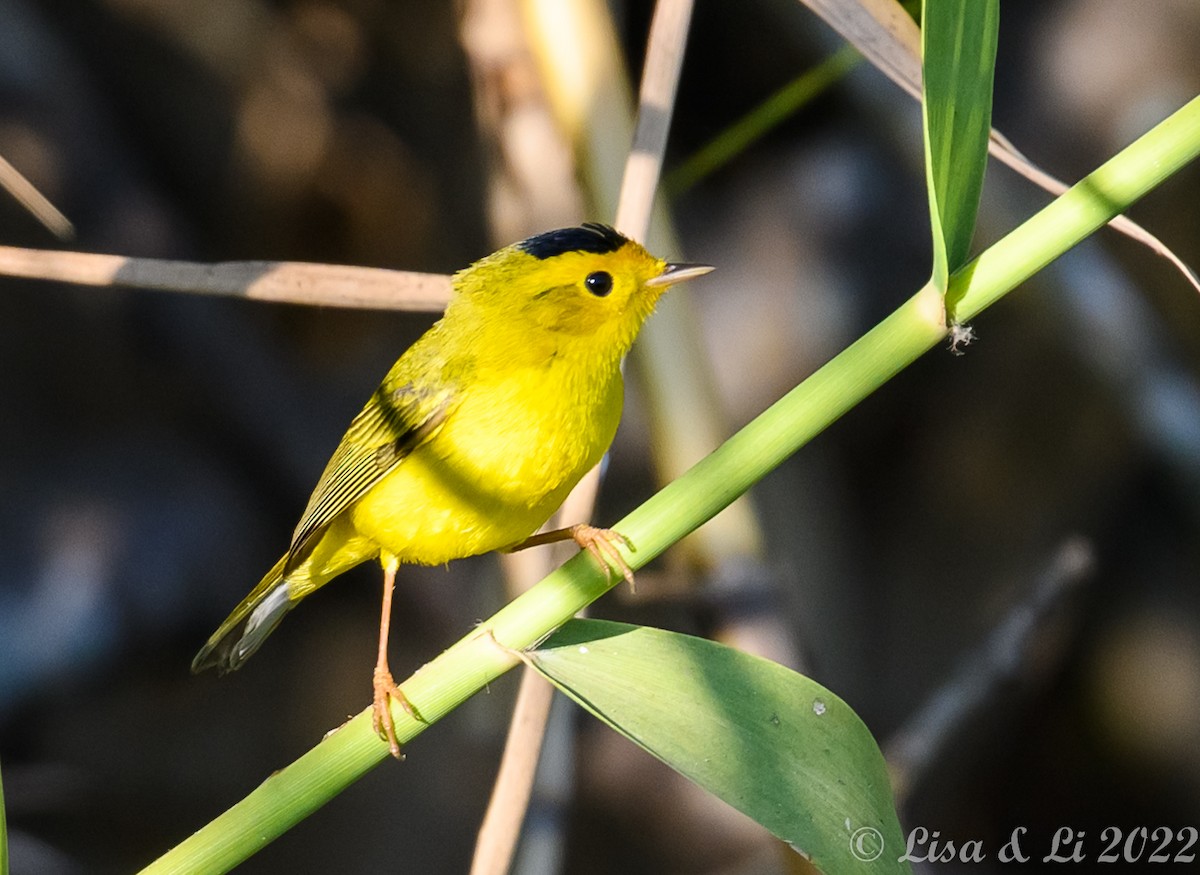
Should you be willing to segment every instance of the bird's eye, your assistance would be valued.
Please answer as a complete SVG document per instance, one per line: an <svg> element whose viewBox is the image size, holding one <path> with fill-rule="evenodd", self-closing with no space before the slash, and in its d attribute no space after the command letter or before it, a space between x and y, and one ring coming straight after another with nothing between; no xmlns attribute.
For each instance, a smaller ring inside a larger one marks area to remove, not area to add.
<svg viewBox="0 0 1200 875"><path fill-rule="evenodd" d="M608 295L612 291L613 283L612 275L604 271L597 271L589 274L585 280L585 285L589 292L598 297L603 297Z"/></svg>

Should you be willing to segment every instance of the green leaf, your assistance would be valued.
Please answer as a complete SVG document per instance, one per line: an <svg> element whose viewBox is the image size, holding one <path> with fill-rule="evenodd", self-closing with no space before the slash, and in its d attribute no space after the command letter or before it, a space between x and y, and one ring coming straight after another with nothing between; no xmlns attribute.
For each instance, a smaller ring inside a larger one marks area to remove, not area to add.
<svg viewBox="0 0 1200 875"><path fill-rule="evenodd" d="M0 779L0 875L8 875L9 870L8 861L8 852L6 822L2 779Z"/></svg>
<svg viewBox="0 0 1200 875"><path fill-rule="evenodd" d="M830 873L910 872L906 863L897 862L905 847L893 804L884 760L870 732L846 703L821 685L776 663L706 640L662 630L593 620L572 620L528 656L534 667L581 706L658 758L752 818Z"/></svg>
<svg viewBox="0 0 1200 875"><path fill-rule="evenodd" d="M948 287L949 275L967 262L982 187L991 121L992 89L998 30L998 0L925 0L922 21L924 139L934 258L932 282L943 295Z"/></svg>
<svg viewBox="0 0 1200 875"><path fill-rule="evenodd" d="M846 45L781 88L698 150L664 178L662 187L673 196L678 196L735 159L779 125L794 116L798 111L828 90L864 59L853 46Z"/></svg>

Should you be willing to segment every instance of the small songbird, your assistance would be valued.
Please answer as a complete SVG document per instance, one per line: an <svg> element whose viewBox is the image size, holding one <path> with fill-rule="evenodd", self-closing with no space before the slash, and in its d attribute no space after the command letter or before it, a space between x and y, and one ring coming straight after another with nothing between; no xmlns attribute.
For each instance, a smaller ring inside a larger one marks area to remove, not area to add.
<svg viewBox="0 0 1200 875"><path fill-rule="evenodd" d="M711 271L710 265L668 264L606 225L589 223L536 235L483 258L453 277L453 294L444 315L400 357L352 423L328 463L281 558L213 634L191 664L194 673L215 665L222 672L239 668L299 601L349 568L376 557L383 564L384 580L378 656L373 676L374 728L399 757L389 698L412 710L394 681L386 657L394 578L399 563L433 565L477 554L572 538L604 564L632 577L614 544L618 533L580 525L530 538L609 448L620 420L623 395L621 362L665 288Z"/></svg>

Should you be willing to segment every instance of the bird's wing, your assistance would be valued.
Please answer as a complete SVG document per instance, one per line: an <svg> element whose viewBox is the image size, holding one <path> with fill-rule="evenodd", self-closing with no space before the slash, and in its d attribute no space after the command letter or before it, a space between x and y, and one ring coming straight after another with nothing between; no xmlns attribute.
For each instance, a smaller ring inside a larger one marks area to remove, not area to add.
<svg viewBox="0 0 1200 875"><path fill-rule="evenodd" d="M430 438L444 422L452 406L453 393L449 389L429 390L405 384L391 390L380 387L364 408L354 419L323 473L294 532L284 568L285 575L302 563L330 523L416 448Z"/></svg>

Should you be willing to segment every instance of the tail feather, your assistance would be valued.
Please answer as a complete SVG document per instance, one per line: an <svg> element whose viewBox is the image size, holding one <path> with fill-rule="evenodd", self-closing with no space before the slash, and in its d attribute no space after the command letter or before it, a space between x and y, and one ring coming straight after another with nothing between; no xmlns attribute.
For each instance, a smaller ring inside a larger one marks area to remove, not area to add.
<svg viewBox="0 0 1200 875"><path fill-rule="evenodd" d="M283 556L251 592L233 611L213 634L193 660L191 668L193 674L215 666L221 674L238 669L261 645L266 638L296 603L290 597L288 583L282 574L287 556Z"/></svg>

